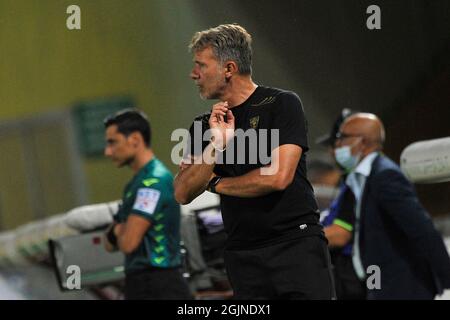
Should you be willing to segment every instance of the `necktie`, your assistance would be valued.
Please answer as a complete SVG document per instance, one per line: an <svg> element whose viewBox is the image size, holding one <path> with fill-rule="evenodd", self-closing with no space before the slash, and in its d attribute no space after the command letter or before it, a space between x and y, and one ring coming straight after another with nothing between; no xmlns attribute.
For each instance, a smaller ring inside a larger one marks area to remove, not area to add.
<svg viewBox="0 0 450 320"><path fill-rule="evenodd" d="M355 224L354 241L352 258L353 266L357 275L359 279L363 280L365 277L365 271L361 259L359 241L360 222L361 210L362 196L364 188L365 182L365 177L360 174L355 172L350 179L354 180L350 182L351 188L355 196L356 203L355 208Z"/></svg>

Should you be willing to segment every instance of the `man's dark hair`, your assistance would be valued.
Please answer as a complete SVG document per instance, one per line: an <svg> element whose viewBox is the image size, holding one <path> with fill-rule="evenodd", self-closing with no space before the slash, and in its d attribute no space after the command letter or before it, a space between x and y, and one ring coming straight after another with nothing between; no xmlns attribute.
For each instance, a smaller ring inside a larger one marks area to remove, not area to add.
<svg viewBox="0 0 450 320"><path fill-rule="evenodd" d="M138 109L132 108L128 108L130 109L125 109L105 118L104 123L105 129L112 125L117 125L118 131L128 137L131 133L136 132L140 132L144 140L146 146L149 147L151 146L151 130L150 123L146 114Z"/></svg>

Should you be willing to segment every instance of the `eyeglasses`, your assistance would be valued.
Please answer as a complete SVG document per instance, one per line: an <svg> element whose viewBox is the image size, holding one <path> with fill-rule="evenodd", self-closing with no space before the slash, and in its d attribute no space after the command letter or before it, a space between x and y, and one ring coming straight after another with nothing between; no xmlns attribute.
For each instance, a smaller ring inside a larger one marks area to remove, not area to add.
<svg viewBox="0 0 450 320"><path fill-rule="evenodd" d="M351 134L346 134L342 132L337 132L335 138L337 140L342 140L353 137L361 137L361 135Z"/></svg>

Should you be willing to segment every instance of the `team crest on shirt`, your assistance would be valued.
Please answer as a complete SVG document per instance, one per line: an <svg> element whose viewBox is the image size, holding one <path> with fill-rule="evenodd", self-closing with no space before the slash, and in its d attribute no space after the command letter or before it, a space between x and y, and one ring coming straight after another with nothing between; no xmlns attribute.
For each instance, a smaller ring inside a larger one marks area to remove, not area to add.
<svg viewBox="0 0 450 320"><path fill-rule="evenodd" d="M250 120L250 126L252 129L256 129L258 127L259 121L259 116L254 116L256 117L252 117Z"/></svg>

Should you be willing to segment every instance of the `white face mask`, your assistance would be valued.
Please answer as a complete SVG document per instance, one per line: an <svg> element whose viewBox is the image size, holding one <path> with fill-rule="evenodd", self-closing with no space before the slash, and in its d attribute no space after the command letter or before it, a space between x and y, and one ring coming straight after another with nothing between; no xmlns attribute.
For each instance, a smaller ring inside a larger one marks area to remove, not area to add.
<svg viewBox="0 0 450 320"><path fill-rule="evenodd" d="M359 163L361 156L361 154L356 155L352 155L351 150L351 146L345 146L334 149L334 152L337 163L341 166L348 172L352 171L357 165Z"/></svg>

